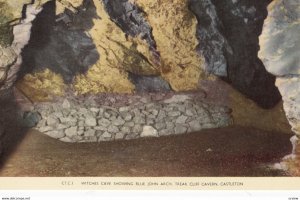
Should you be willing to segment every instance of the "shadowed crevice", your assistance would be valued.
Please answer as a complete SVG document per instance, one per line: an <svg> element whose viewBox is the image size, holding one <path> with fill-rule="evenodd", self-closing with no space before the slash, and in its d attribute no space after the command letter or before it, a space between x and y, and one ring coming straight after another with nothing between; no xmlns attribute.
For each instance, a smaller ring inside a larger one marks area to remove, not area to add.
<svg viewBox="0 0 300 200"><path fill-rule="evenodd" d="M150 49L158 62L160 57L159 53L156 49L156 43L152 33L152 28L145 18L145 14L141 8L131 2L127 0L121 0L123 1L115 0L103 0L104 5L107 12L111 19L122 29L124 33L133 37L141 37L141 39L146 40L148 44Z"/></svg>
<svg viewBox="0 0 300 200"><path fill-rule="evenodd" d="M56 5L55 1L50 1L43 5L43 9L33 22L29 44L22 51L23 62L19 74L19 78L22 78L25 74L43 70L47 67L54 72L62 75L63 78L66 83L71 83L74 77L75 76L80 73L84 73L94 64L99 60L100 56L92 39L86 32L93 27L93 19L98 18L95 6L91 0L85 0L82 6L77 9L77 13L74 13L67 9L63 14L56 16Z"/></svg>
<svg viewBox="0 0 300 200"><path fill-rule="evenodd" d="M254 101L260 106L267 109L273 107L279 103L281 96L275 84L275 77L267 72L264 65L258 57L259 43L258 38L262 31L263 24L267 14L267 7L271 0L263 0L259 1L247 0L231 1L233 0L191 0L189 6L190 10L194 13L198 20L197 35L199 42L197 49L206 58L206 71L222 77L226 81L243 94Z"/></svg>

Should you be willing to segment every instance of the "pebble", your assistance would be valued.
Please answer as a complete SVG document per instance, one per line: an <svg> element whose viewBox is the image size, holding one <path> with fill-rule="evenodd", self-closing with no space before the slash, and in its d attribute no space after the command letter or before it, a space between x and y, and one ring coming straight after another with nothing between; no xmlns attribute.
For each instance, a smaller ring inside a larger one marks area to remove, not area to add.
<svg viewBox="0 0 300 200"><path fill-rule="evenodd" d="M165 128L166 126L166 124L164 123L157 123L156 122L155 127L157 130L161 130Z"/></svg>
<svg viewBox="0 0 300 200"><path fill-rule="evenodd" d="M118 119L113 120L113 124L116 126L120 126L125 124L125 120L124 120L120 117L116 118Z"/></svg>
<svg viewBox="0 0 300 200"><path fill-rule="evenodd" d="M96 126L92 129L96 130L101 131L107 131L107 127L101 126Z"/></svg>
<svg viewBox="0 0 300 200"><path fill-rule="evenodd" d="M46 135L47 133L47 135L56 139L59 139L64 137L65 135L65 134L63 130L58 131L55 130L51 131L45 132Z"/></svg>
<svg viewBox="0 0 300 200"><path fill-rule="evenodd" d="M154 128L151 126L145 126L144 125L143 130L141 134L141 137L158 137L159 135L158 136L158 131Z"/></svg>
<svg viewBox="0 0 300 200"><path fill-rule="evenodd" d="M65 131L66 136L70 137L78 135L77 134L78 127L76 126L72 126L74 127L67 128Z"/></svg>
<svg viewBox="0 0 300 200"><path fill-rule="evenodd" d="M176 119L176 123L179 124L185 124L187 119L188 119L188 117L183 115L181 116L180 116Z"/></svg>
<svg viewBox="0 0 300 200"><path fill-rule="evenodd" d="M96 130L92 129L87 130L85 133L84 131L84 136L91 137L96 135Z"/></svg>
<svg viewBox="0 0 300 200"><path fill-rule="evenodd" d="M129 121L132 120L133 116L129 113L127 113L122 116L125 121Z"/></svg>
<svg viewBox="0 0 300 200"><path fill-rule="evenodd" d="M120 131L117 126L111 125L108 127L108 132L113 133L118 133Z"/></svg>
<svg viewBox="0 0 300 200"><path fill-rule="evenodd" d="M126 134L124 132L120 132L116 134L115 139L118 140L124 139L124 138Z"/></svg>
<svg viewBox="0 0 300 200"><path fill-rule="evenodd" d="M97 124L96 118L92 117L93 116L90 116L86 117L85 121L85 125L88 126L96 126Z"/></svg>
<svg viewBox="0 0 300 200"><path fill-rule="evenodd" d="M134 133L141 133L143 128L142 127L141 125L135 125L132 130Z"/></svg>
<svg viewBox="0 0 300 200"><path fill-rule="evenodd" d="M69 125L62 124L58 124L56 128L57 130L61 130L69 128Z"/></svg>
<svg viewBox="0 0 300 200"><path fill-rule="evenodd" d="M47 121L47 125L50 126L51 126L55 125L59 123L58 119L50 116L51 117L48 117Z"/></svg>
<svg viewBox="0 0 300 200"><path fill-rule="evenodd" d="M63 137L65 138L58 139L63 142L71 143L75 142L75 141L68 137Z"/></svg>
<svg viewBox="0 0 300 200"><path fill-rule="evenodd" d="M100 118L102 119L98 120L98 124L99 126L108 127L111 123L111 121L105 118Z"/></svg>
<svg viewBox="0 0 300 200"><path fill-rule="evenodd" d="M181 115L182 114L178 111L172 111L168 113L168 116L172 117L176 117Z"/></svg>
<svg viewBox="0 0 300 200"><path fill-rule="evenodd" d="M111 138L112 136L110 133L106 132L102 134L101 137L107 138Z"/></svg>
<svg viewBox="0 0 300 200"><path fill-rule="evenodd" d="M45 132L51 131L55 129L51 126L45 126L40 128L39 127L39 131L44 133Z"/></svg>
<svg viewBox="0 0 300 200"><path fill-rule="evenodd" d="M121 128L121 132L119 133L129 134L131 131L132 130L128 127L125 126Z"/></svg>

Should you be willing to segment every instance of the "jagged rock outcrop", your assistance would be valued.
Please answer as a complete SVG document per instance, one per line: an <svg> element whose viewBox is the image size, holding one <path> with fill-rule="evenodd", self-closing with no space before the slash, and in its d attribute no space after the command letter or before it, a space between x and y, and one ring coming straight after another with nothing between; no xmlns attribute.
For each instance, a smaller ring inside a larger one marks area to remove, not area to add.
<svg viewBox="0 0 300 200"><path fill-rule="evenodd" d="M129 75L132 74L143 77L155 77L169 83L171 89L178 91L194 90L201 87L201 80L208 78L207 73L220 76L229 82L242 93L265 108L273 107L280 99L280 95L274 84L275 78L266 71L262 63L257 57L258 45L258 37L260 33L263 21L267 14L266 7L271 0L254 1L248 0L233 1L229 0L219 1L215 0L183 1L175 0L171 2L138 0L111 1L105 0L45 0L33 2L32 9L28 5L23 11L23 21L30 24L34 17L33 26L29 43L24 49L27 39L19 50L23 49L22 55L17 51L18 58L17 67L10 67L8 75L9 79L5 78L7 73L1 72L0 73L7 87L15 80L22 57L23 59L20 75L26 77L19 82L18 87L23 91L29 91L36 90L35 94L41 89L34 87L27 87L31 84L35 85L36 78L31 78L36 73L40 75L48 67L59 79L63 78L67 88L71 89L76 94L86 94L103 92L126 93L131 93L137 90L137 82L133 82ZM29 93L26 95L33 99L40 100ZM29 2L20 2L22 5Z"/></svg>
<svg viewBox="0 0 300 200"><path fill-rule="evenodd" d="M30 37L31 23L40 9L37 8L37 5L31 4L27 1L19 2L17 3L13 1L11 2L0 1L1 12L0 33L0 71L0 87L7 88L11 87L14 82L16 78L15 74L18 72L22 59L20 55L22 49L28 42ZM23 20L22 15L27 15L28 17ZM22 13L23 4L24 5L24 9ZM11 27L14 26L14 28Z"/></svg>
<svg viewBox="0 0 300 200"><path fill-rule="evenodd" d="M199 42L197 49L205 57L206 61L205 69L209 72L223 77L233 85L238 90L249 98L253 100L261 106L265 108L270 108L276 105L280 99L280 95L275 85L275 77L266 71L262 62L258 59L257 54L259 48L258 41L258 37L261 32L262 25L267 13L266 7L271 0L254 1L248 0L237 0L239 1L225 0L221 1L217 0L191 0L190 8L197 17L198 20L197 35Z"/></svg>
<svg viewBox="0 0 300 200"><path fill-rule="evenodd" d="M227 62L225 52L233 54L232 50L229 44L222 31L224 27L220 19L219 19L215 5L209 0L191 0L189 6L190 10L194 13L197 18L198 22L196 36L197 34L197 38L200 42L197 47L197 51L204 56L206 61L206 65L204 65L204 70L210 73L223 77L227 77Z"/></svg>
<svg viewBox="0 0 300 200"><path fill-rule="evenodd" d="M271 73L277 76L276 85L280 90L284 103L285 112L294 132L299 135L300 133L300 60L299 56L300 48L300 39L299 35L300 31L300 2L297 0L274 0L268 7L268 16L265 21L263 31L260 37L260 48L259 56L265 64L267 70Z"/></svg>

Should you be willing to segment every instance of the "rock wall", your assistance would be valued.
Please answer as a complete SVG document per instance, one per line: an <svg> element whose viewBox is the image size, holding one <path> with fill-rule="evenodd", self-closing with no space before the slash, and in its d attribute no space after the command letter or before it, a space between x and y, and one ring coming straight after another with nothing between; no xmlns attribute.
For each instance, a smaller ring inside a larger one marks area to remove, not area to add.
<svg viewBox="0 0 300 200"><path fill-rule="evenodd" d="M96 142L126 139L134 139L142 137L155 137L189 133L199 131L203 129L224 127L232 124L232 119L230 114L231 110L225 106L218 106L213 104L209 104L199 100L199 96L194 94L192 95L179 94L175 95L161 95L156 96L137 96L130 98L135 100L126 105L122 96L110 97L101 103L90 103L71 100L65 100L61 103L43 103L36 104L34 111L35 115L41 116L41 119L35 128L45 134L56 139L66 142ZM103 102L111 102L111 105L104 105ZM121 100L121 104L117 102Z"/></svg>
<svg viewBox="0 0 300 200"><path fill-rule="evenodd" d="M280 101L280 95L274 84L275 78L267 73L261 61L257 58L258 40L263 21L267 14L266 7L270 0L257 1L245 0L234 1L230 0L220 1L215 0L185 1L174 0L170 2L137 0L119 2L102 0L49 0L40 1L36 0L33 5L24 7L22 20L16 24L24 24L23 28L33 20L32 36L27 46L23 49L28 40L27 35L18 51L5 51L5 62L1 63L6 70L0 70L2 83L8 88L16 78L22 56L23 62L19 75L21 79L18 86L27 96L34 100L45 100L35 96L38 92L42 92L42 88L35 87L36 83L44 81L32 77L45 72L49 69L65 81L64 90L71 91L75 94L94 94L103 92L126 93L132 93L140 90L139 84L145 81L133 81L132 76L139 80L145 77L147 81L156 84L158 79L163 83L160 89L164 90L168 84L172 90L177 91L198 90L201 86L201 80L210 79L207 73L223 77L242 93L256 102L264 108L270 108ZM18 27L8 23L9 19L19 19L8 11L29 2L13 1L6 5L7 9L6 18L1 21L7 22L3 32ZM16 61L16 55L18 58L17 67L8 67ZM5 34L5 38L12 38L12 34ZM23 55L19 57L21 48ZM7 70L10 78L6 78Z"/></svg>
<svg viewBox="0 0 300 200"><path fill-rule="evenodd" d="M199 42L197 49L205 57L206 61L205 70L209 72L223 77L228 81L239 91L254 101L263 108L270 108L274 106L279 102L281 97L275 85L275 77L267 72L262 62L258 59L257 54L259 49L258 40L258 36L260 35L264 19L267 15L267 6L272 0L251 1L249 0L240 0L236 1L228 0L221 1L217 0L191 0L190 8L197 17L198 21L197 35Z"/></svg>
<svg viewBox="0 0 300 200"><path fill-rule="evenodd" d="M260 37L260 48L259 56L265 64L267 70L277 76L276 85L279 89L283 99L285 112L294 132L299 135L300 133L300 75L299 71L300 67L300 60L299 56L300 46L300 40L299 36L300 28L300 2L296 0L274 0L268 7L268 16L265 21L263 31Z"/></svg>

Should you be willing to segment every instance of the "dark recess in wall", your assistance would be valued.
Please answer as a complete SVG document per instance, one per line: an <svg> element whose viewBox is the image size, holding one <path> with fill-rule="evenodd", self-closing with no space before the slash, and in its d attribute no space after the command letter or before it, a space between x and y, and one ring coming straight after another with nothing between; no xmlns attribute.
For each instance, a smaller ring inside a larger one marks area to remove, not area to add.
<svg viewBox="0 0 300 200"><path fill-rule="evenodd" d="M200 49L204 55L208 63L215 60L225 62L227 66L227 76L220 77L229 83L235 88L249 98L253 100L260 106L267 109L274 107L281 100L281 96L275 84L275 77L267 72L262 62L257 56L259 48L259 42L258 38L262 31L263 23L267 15L267 6L273 0L240 0L236 1L228 0L190 0L190 10L196 15L199 22L197 33L197 37L203 39L200 43L204 46ZM208 72L215 72L213 62ZM221 59L220 54L224 54L225 60Z"/></svg>
<svg viewBox="0 0 300 200"><path fill-rule="evenodd" d="M92 0L85 0L82 6L78 8L78 13L73 13L69 10L66 10L64 14L56 16L56 3L52 0L43 5L43 10L37 16L33 23L31 37L28 45L23 49L22 54L23 62L19 74L19 78L22 78L25 74L30 73L48 68L55 72L62 75L66 83L71 83L75 75L79 73L85 73L100 57L100 56L93 41L85 32L93 27L93 18L97 18L96 9Z"/></svg>
<svg viewBox="0 0 300 200"><path fill-rule="evenodd" d="M258 1L248 0L240 0L234 6L231 0L212 0L216 6L217 12L224 26L224 34L233 50L233 55L228 54L226 55L228 63L228 81L241 92L253 100L259 105L264 108L272 108L281 100L281 96L275 84L275 76L274 76L267 72L262 62L257 56L259 49L259 42L258 38L262 31L263 23L267 15L267 6L273 0L262 0ZM238 16L229 11L239 7L241 11L245 8L251 8L252 6L257 10L252 16L245 12L243 17ZM245 23L244 18L248 18L248 23Z"/></svg>

